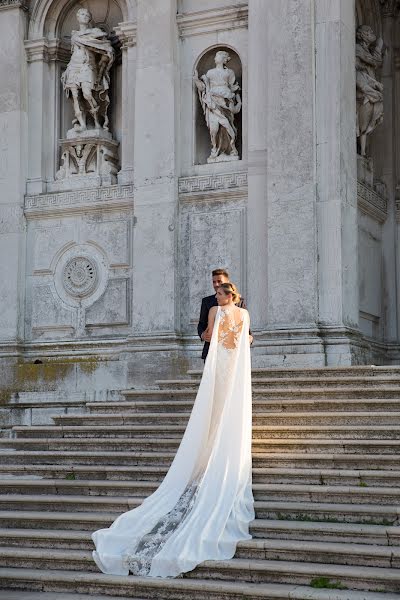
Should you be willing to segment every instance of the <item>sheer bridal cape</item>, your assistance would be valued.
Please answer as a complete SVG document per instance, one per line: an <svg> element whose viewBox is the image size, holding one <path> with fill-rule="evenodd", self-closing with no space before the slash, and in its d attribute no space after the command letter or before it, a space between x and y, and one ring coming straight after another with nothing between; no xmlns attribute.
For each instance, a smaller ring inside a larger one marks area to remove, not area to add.
<svg viewBox="0 0 400 600"><path fill-rule="evenodd" d="M107 574L126 575L130 572L135 575L157 577L173 577L193 569L202 561L228 559L234 557L237 541L250 539L249 524L254 518L251 472L252 408L251 401L251 374L249 336L249 316L245 309L218 307L209 352L191 416L183 438L171 467L159 488L138 507L119 516L109 528L97 531L91 535L96 547L93 557L100 570Z"/></svg>

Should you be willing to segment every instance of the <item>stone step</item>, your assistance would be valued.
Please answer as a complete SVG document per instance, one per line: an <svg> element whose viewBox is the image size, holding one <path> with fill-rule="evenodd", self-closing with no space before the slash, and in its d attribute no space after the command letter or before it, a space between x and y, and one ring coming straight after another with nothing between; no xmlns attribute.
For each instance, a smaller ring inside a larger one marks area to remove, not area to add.
<svg viewBox="0 0 400 600"><path fill-rule="evenodd" d="M296 377L295 382L296 387L300 388L305 387L330 387L343 388L356 386L360 390L392 386L393 387L400 386L400 375L392 376L342 376L340 377L334 376L321 375L316 377ZM293 387L294 381L292 377L280 377L279 379L260 375L252 377L252 386L254 391L259 388L280 387L284 388L289 387ZM200 376L183 379L178 379L156 380L155 383L160 389L196 389L200 383ZM126 394L127 390L123 390L123 394Z"/></svg>
<svg viewBox="0 0 400 600"><path fill-rule="evenodd" d="M253 426L272 425L315 425L319 424L326 425L344 425L349 424L370 426L375 425L388 425L400 427L400 411L375 411L373 417L373 423L371 423L371 413L367 411L314 411L302 412L298 411L293 413L287 412L277 414L268 412L258 413L253 413ZM150 426L162 428L180 425L186 426L191 412L167 413L157 412L155 413L142 413L122 415L96 415L90 414L61 417L54 417L54 430L64 434L74 430L69 428L73 427L88 428L87 432L94 427L123 428L129 426L141 427L145 428ZM15 426L12 430L16 432L41 431L46 432L46 428Z"/></svg>
<svg viewBox="0 0 400 600"><path fill-rule="evenodd" d="M32 464L40 466L67 466L70 471L76 466L113 466L117 467L136 466L140 468L149 467L169 467L174 457L174 452L132 452L66 451L60 450L42 451L14 450L10 449L0 451L0 463L4 466L22 466ZM253 468L292 468L372 470L382 470L397 471L399 467L399 454L388 453L384 454L376 453L372 454L364 453L352 453L350 448L344 446L341 452L313 452L310 447L308 452L285 451L281 453L277 450L270 452L253 452Z"/></svg>
<svg viewBox="0 0 400 600"><path fill-rule="evenodd" d="M101 593L110 585L112 594L120 595L120 585L125 586L130 583L129 594L142 594L151 587L154 595L154 586L159 586L164 598L171 598L170 590L173 585L176 591L179 581L179 595L173 595L172 598L197 598L210 598L210 588L206 587L212 582L219 586L217 598L221 598L222 585L232 583L229 599L236 598L233 594L241 583L245 583L246 598L251 598L253 584L260 592L260 584L270 583L308 585L316 578L325 578L342 586L358 590L396 592L400 592L400 573L398 569L297 562L293 561L232 559L225 561L207 561L183 578L169 580L148 578L105 576L101 573L80 572L50 569L21 569L4 567L0 569L0 579L3 589L7 587L33 590L52 591L59 589L60 591ZM49 573L49 579L44 581L43 572ZM195 589L189 585L191 580L199 587ZM265 599L271 597L266 595L267 590L263 590ZM240 591L243 599L243 590Z"/></svg>
<svg viewBox="0 0 400 600"><path fill-rule="evenodd" d="M133 481L150 481L161 482L167 471L167 466L150 466L144 467L108 465L101 466L97 465L38 465L33 463L21 465L0 465L0 480L27 479L43 478L48 479L76 480ZM376 487L400 487L400 471L380 470L374 470L299 468L253 468L253 483L278 483L328 485L342 485Z"/></svg>
<svg viewBox="0 0 400 600"><path fill-rule="evenodd" d="M250 582L203 579L192 577L169 579L111 576L100 573L85 573L70 571L59 571L32 569L0 568L0 585L2 589L19 590L20 596L0 597L0 600L52 600L114 600L121 597L136 600L152 599L163 600L327 600L398 600L398 593L373 592L342 589L316 589L307 585L298 585L299 578L310 583L317 573L321 578L322 568L315 565L314 569L306 569L299 563L294 569L294 564L290 563L293 567L293 583L254 583ZM351 567L346 569L346 576L349 581L358 576L362 577L369 568ZM328 577L332 582L342 580L336 569L331 566ZM284 573L282 568L278 568L275 579L284 579ZM375 572L368 577L364 586L372 585ZM376 590L381 581L378 575L376 585L372 589ZM68 598L67 592L79 595ZM81 596L90 590L90 596ZM273 561L270 566L274 567L277 561ZM31 595L26 597L24 590ZM35 590L40 590L38 597Z"/></svg>
<svg viewBox="0 0 400 600"><path fill-rule="evenodd" d="M400 565L400 547L395 547L327 542L307 542L292 540L282 540L258 538L238 543L235 557L240 559L257 560L272 560L375 567L397 569ZM0 567L47 568L90 571L99 571L92 558L93 545L89 532L69 532L55 531L30 533L23 530L13 537L5 529L5 537L0 545ZM15 543L6 545L7 540Z"/></svg>
<svg viewBox="0 0 400 600"><path fill-rule="evenodd" d="M308 424L306 417L296 424L289 418L283 416L278 418L265 419L265 424L253 424L253 439L256 440L265 438L270 439L305 438L321 439L325 438L354 439L400 439L400 415L397 424L387 423L383 424L385 420L390 421L390 419L376 419L373 425L362 424L366 417L343 419L346 423L340 424L341 419L329 418L321 419L323 424L315 424L318 419L310 417ZM90 439L143 439L151 438L156 446L163 443L167 439L181 439L186 428L186 424L176 425L154 423L154 425L93 425L37 426L33 427L21 426L16 426L12 428L13 436L10 440L38 439L59 439L78 438L84 441ZM353 425L349 421L354 421Z"/></svg>
<svg viewBox="0 0 400 600"><path fill-rule="evenodd" d="M396 548L396 556L398 556L400 544L400 528L375 525L365 525L341 523L298 522L278 520L264 520L256 519L251 526L250 530L254 539L240 544L253 549L253 543L259 539L270 542L274 540L278 543L283 541L300 543L303 548L308 548L310 543L320 543L323 537L324 543L333 543L338 544L342 547L346 545L346 555L350 552L354 544L360 544L362 548L371 547L370 554L378 546L384 548L385 552ZM16 529L11 527L7 529L0 529L0 546L33 547L75 549L93 549L90 531L83 529L57 529L57 522L55 522L55 529L34 529L28 528ZM62 517L63 513L59 513L59 525L70 526L70 519L64 523ZM15 517L17 523L22 521L21 513L16 512ZM79 527L79 513L76 517L75 525Z"/></svg>
<svg viewBox="0 0 400 600"><path fill-rule="evenodd" d="M12 510L8 506L9 510L0 510L0 526L1 530L6 529L43 530L57 530L61 528L71 531L85 531L92 532L98 529L110 526L116 517L115 513L105 512L79 512L63 511L61 506L59 510L44 512L40 510Z"/></svg>
<svg viewBox="0 0 400 600"><path fill-rule="evenodd" d="M279 519L255 519L250 527L250 531L254 538L261 538L295 540L305 542L323 540L350 544L355 543L395 547L400 546L400 527L396 526L366 523L362 524L356 523L304 520L294 521L293 519L285 520L280 513ZM61 527L69 532L83 532L90 533L101 528L108 527L115 519L115 514L99 512L76 512L6 511L0 511L0 527L2 532L12 532L7 536L1 536L7 546L7 540L13 539L13 531L25 531L27 536L32 536L37 532L59 530ZM376 521L389 521L379 514Z"/></svg>
<svg viewBox="0 0 400 600"><path fill-rule="evenodd" d="M97 425L55 425L51 426L30 427L20 426L12 428L12 439L81 439L93 438L97 440L103 438L109 438L120 439L124 438L138 440L151 439L162 444L165 439L181 439L186 428L182 425L169 425L162 427L155 425L121 425L117 426ZM400 439L400 426L394 425L389 428L385 425L253 425L253 439L275 438L280 439L296 438L309 439Z"/></svg>
<svg viewBox="0 0 400 600"><path fill-rule="evenodd" d="M262 519L275 519L279 518L300 520L305 518L309 520L334 520L340 522L370 523L391 525L399 523L400 510L399 505L379 504L376 496L357 493L366 489L355 490L354 495L349 491L339 503L340 497L335 497L326 493L315 494L308 502L300 492L293 496L293 501L287 503L286 498L291 497L283 488L271 493L267 500L255 500L256 517ZM143 497L113 496L101 496L46 494L9 494L0 496L0 511L6 511L11 505L14 511L41 511L109 512L116 515L136 507L143 501Z"/></svg>
<svg viewBox="0 0 400 600"><path fill-rule="evenodd" d="M281 387L279 386L254 388L252 395L254 400L267 399L271 398L276 399L282 399L305 398L311 399L337 398L348 399L352 398L359 399L360 397L374 399L389 398L400 399L400 385L387 385L360 390L359 386L343 387L338 386L332 387ZM120 391L127 400L158 400L162 399L169 400L175 400L179 399L188 400L196 397L197 389L163 388L165 389L149 389L141 390L133 389ZM88 403L89 409L92 404L98 405L100 403Z"/></svg>
<svg viewBox="0 0 400 600"><path fill-rule="evenodd" d="M23 479L42 478L80 480L84 479L114 481L155 481L160 482L168 471L168 466L137 466L99 465L95 464L91 465L79 465L75 464L71 465L50 465L29 463L31 464L6 464L0 465L0 480L7 480L16 478ZM376 478L372 475L371 481L385 482L389 486L391 481L396 481L396 472L390 472L386 478L383 471L382 479ZM357 485L358 479L349 477L349 481L354 481ZM393 478L390 476L394 474Z"/></svg>
<svg viewBox="0 0 400 600"><path fill-rule="evenodd" d="M101 503L101 499L121 501L126 497L138 502L156 490L158 486L158 482L146 482L108 481L32 479L5 479L0 481L0 508L5 506L11 497L16 504L25 504L26 500L37 501L38 495L64 497L64 501L70 503L67 496L72 496L71 501L85 498L85 502L91 498ZM400 504L400 488L390 487L332 486L324 485L267 483L253 483L253 492L255 500L281 501L289 498L293 502L308 501L320 503L326 502L333 503L348 503L387 505Z"/></svg>
<svg viewBox="0 0 400 600"><path fill-rule="evenodd" d="M327 366L321 367L297 367L293 368L283 367L279 368L271 367L252 367L252 378L256 378L263 377L280 379L281 378L291 378L296 382L298 378L311 377L323 377L327 376L340 378L345 377L400 377L400 367L396 365L392 366L360 365L362 366L341 366L331 367ZM202 373L202 369L191 369L186 372L187 377L201 377Z"/></svg>
<svg viewBox="0 0 400 600"><path fill-rule="evenodd" d="M111 452L130 451L134 453L169 452L175 453L180 443L180 437L170 438L106 438L92 437L94 438L40 438L0 439L0 452L5 449L47 451L76 451L80 450L96 452L96 451ZM343 440L341 434L330 440L330 436L317 438L317 430L309 433L310 439L295 437L289 439L288 435L275 437L253 439L253 452L268 452L344 453L381 454L400 454L400 436L395 436L399 439L354 439L354 435Z"/></svg>
<svg viewBox="0 0 400 600"><path fill-rule="evenodd" d="M315 413L319 411L331 412L335 411L344 412L387 412L391 411L400 412L400 400L396 398L383 398L371 399L365 398L344 399L340 398L314 399L303 398L287 399L272 399L254 399L252 404L253 408L253 414L266 413L274 413L308 412ZM58 424L67 424L71 425L82 424L85 420L98 419L100 425L102 417L107 419L107 415L117 423L123 424L125 418L131 419L136 415L146 413L160 413L164 414L185 413L189 414L193 407L194 397L190 400L167 400L162 398L157 400L100 402L86 404L86 408L90 410L90 414L70 414L54 415L54 421Z"/></svg>

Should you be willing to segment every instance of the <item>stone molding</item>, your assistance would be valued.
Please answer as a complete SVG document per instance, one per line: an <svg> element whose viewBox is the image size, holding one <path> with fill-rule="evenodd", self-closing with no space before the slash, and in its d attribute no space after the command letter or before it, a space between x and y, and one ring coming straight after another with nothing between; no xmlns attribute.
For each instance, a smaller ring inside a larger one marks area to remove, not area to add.
<svg viewBox="0 0 400 600"><path fill-rule="evenodd" d="M70 49L65 43L57 39L49 40L42 38L43 39L27 40L25 42L25 49L28 63L42 61L47 62L59 60L63 62L68 62L71 54Z"/></svg>
<svg viewBox="0 0 400 600"><path fill-rule="evenodd" d="M115 32L119 39L121 43L122 49L125 49L136 45L137 27L137 23L134 21L130 22L125 22L119 23L117 27L115 27Z"/></svg>
<svg viewBox="0 0 400 600"><path fill-rule="evenodd" d="M90 189L69 191L58 193L52 193L29 196L25 196L25 214L27 218L39 218L45 214L77 212L82 212L88 209L99 209L103 210L108 209L114 210L117 208L133 208L133 196L134 192L133 185L113 185L115 186L102 187Z"/></svg>
<svg viewBox="0 0 400 600"><path fill-rule="evenodd" d="M178 187L178 191L180 195L194 195L199 193L202 194L205 192L224 192L230 190L247 189L247 172L235 172L233 173L226 173L215 175L206 175L183 177L179 178Z"/></svg>
<svg viewBox="0 0 400 600"><path fill-rule="evenodd" d="M357 185L357 195L358 207L363 213L368 215L380 223L384 223L387 217L387 199L376 191L358 180Z"/></svg>
<svg viewBox="0 0 400 600"><path fill-rule="evenodd" d="M229 29L248 28L248 8L247 3L236 7L227 7L193 12L191 13L182 13L177 15L177 23L180 36L184 37L223 30Z"/></svg>
<svg viewBox="0 0 400 600"><path fill-rule="evenodd" d="M28 10L28 6L29 4L28 0L0 0L0 10L4 9L15 8L21 8L24 10Z"/></svg>

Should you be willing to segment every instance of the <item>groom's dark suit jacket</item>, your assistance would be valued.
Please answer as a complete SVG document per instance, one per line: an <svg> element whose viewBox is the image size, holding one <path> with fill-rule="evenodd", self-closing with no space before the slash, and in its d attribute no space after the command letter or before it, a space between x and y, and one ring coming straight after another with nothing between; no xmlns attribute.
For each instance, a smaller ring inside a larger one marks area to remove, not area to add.
<svg viewBox="0 0 400 600"><path fill-rule="evenodd" d="M198 326L198 334L200 338L203 333L206 329L208 325L208 315L210 308L214 306L219 306L215 294L202 298L200 316ZM202 355L202 359L206 359L209 349L210 343L205 341L203 348ZM246 309L245 301L242 297L237 305L238 307Z"/></svg>

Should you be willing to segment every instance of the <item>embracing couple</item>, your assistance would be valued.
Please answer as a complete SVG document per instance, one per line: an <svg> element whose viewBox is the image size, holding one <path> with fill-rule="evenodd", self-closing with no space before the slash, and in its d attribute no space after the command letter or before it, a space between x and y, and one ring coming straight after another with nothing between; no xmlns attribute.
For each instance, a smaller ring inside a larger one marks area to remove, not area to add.
<svg viewBox="0 0 400 600"><path fill-rule="evenodd" d="M159 488L138 507L119 516L109 528L96 531L92 536L96 548L93 557L100 570L108 574L159 577L175 577L192 570L204 560L224 560L234 557L238 541L250 539L249 525L254 518L251 453L252 437L252 414L250 344L252 340L249 328L249 315L235 286L230 282L227 271L219 269L212 272L215 294L202 299L198 332L204 342L203 357L205 365L190 418L175 458Z"/></svg>

